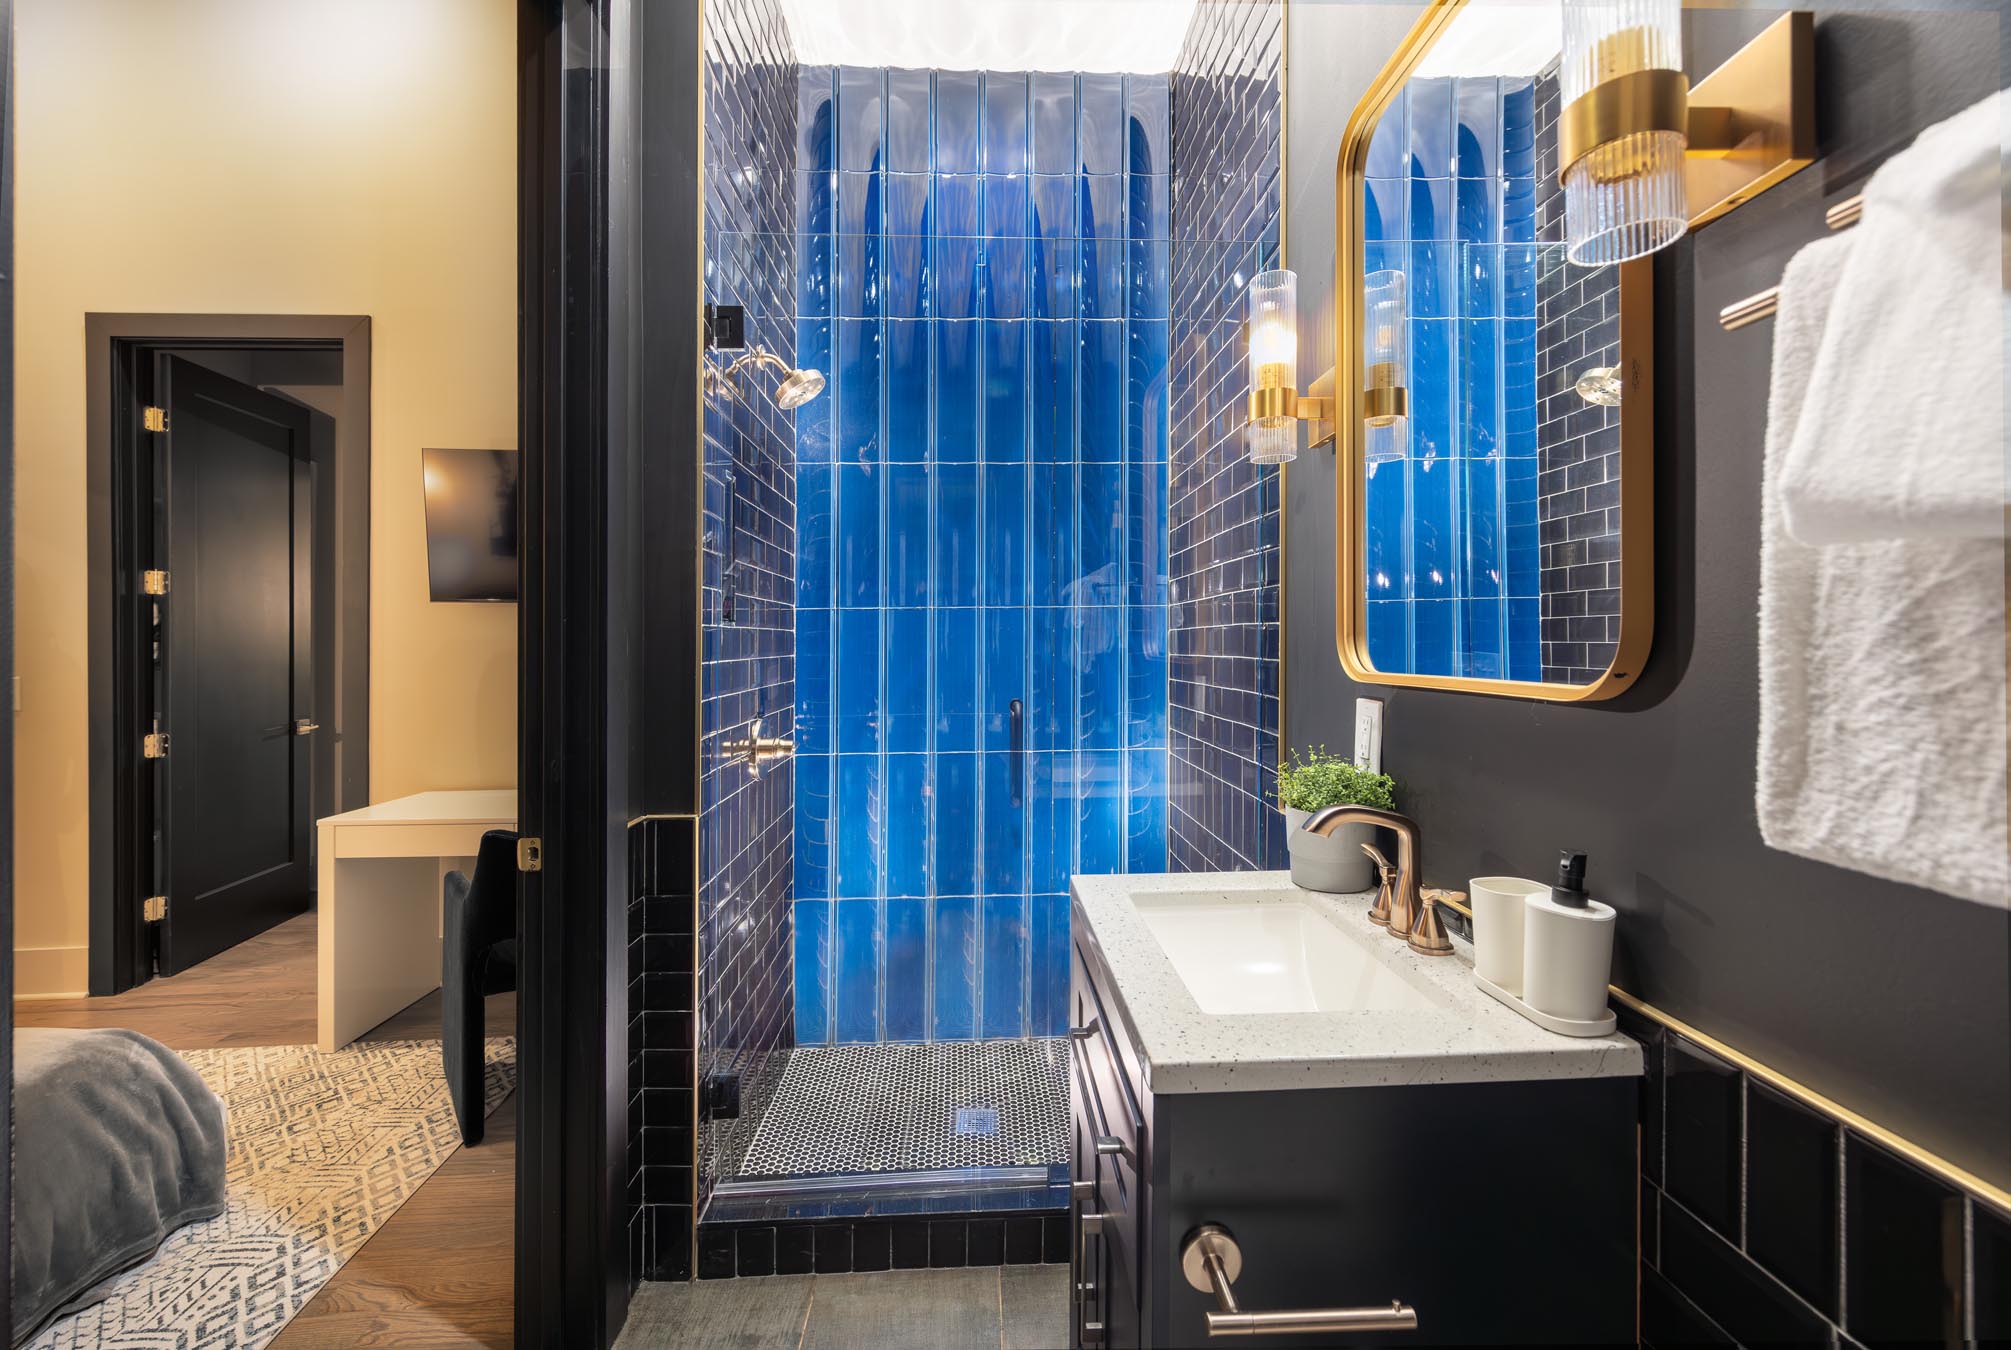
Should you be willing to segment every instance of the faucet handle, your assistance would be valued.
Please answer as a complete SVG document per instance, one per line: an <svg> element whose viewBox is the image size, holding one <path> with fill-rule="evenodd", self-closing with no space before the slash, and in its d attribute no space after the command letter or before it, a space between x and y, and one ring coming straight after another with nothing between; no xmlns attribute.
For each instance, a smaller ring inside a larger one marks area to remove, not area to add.
<svg viewBox="0 0 2011 1350"><path fill-rule="evenodd" d="M1376 866L1379 883L1377 897L1369 913L1369 920L1381 928L1389 925L1396 871L1387 858L1372 843L1364 842L1359 846Z"/></svg>
<svg viewBox="0 0 2011 1350"><path fill-rule="evenodd" d="M1453 952L1453 946L1445 931L1438 912L1440 894L1435 889L1422 892L1420 913L1407 938L1408 946L1417 953L1431 956L1448 955Z"/></svg>

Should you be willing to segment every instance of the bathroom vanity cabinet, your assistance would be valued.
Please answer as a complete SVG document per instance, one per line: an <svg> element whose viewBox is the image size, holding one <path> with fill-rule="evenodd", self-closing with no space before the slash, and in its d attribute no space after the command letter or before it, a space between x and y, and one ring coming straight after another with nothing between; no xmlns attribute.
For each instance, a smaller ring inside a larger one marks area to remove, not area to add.
<svg viewBox="0 0 2011 1350"><path fill-rule="evenodd" d="M1405 1304L1416 1311L1415 1329L1236 1335L1232 1343L1291 1345L1621 1344L1636 1339L1638 1047L1620 1037L1606 1058L1565 1042L1558 1048L1575 1073L1547 1063L1540 1078L1466 1082L1456 1061L1440 1075L1414 1055L1398 1059L1399 1080L1290 1087L1296 1049L1249 1045L1249 1059L1205 1065L1206 1046L1161 1076L1139 1024L1163 1040L1169 1012L1206 1016L1168 984L1127 991L1077 890L1071 984L1073 1251L1071 1343L1083 1349L1208 1345L1207 1311L1218 1304L1182 1276L1183 1241L1205 1223L1226 1228L1241 1253L1232 1294L1248 1313ZM1219 1019L1230 1046L1239 1021L1258 1039L1282 1025L1272 1013ZM1304 1064L1307 1083L1360 1076L1354 1063ZM1475 991L1475 1003L1448 1012L1521 1020ZM1118 968L1152 954L1131 950Z"/></svg>

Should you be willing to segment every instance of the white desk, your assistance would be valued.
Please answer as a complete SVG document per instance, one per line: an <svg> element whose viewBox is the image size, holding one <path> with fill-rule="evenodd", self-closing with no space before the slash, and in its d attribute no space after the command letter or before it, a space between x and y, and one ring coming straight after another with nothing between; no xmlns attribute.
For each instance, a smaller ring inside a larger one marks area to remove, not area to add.
<svg viewBox="0 0 2011 1350"><path fill-rule="evenodd" d="M514 789L423 792L322 819L318 823L318 1045L332 1052L440 986L442 969L442 880L449 869L471 870L484 831L516 828L517 795Z"/></svg>

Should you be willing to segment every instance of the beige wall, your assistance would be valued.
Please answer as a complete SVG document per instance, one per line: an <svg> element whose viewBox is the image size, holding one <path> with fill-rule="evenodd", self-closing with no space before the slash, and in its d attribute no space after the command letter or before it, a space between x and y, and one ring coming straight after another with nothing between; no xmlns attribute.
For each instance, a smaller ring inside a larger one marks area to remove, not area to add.
<svg viewBox="0 0 2011 1350"><path fill-rule="evenodd" d="M516 446L515 4L510 0L19 0L17 13L17 655L16 982L24 995L83 988L87 922L84 315L89 311L369 314L374 345L371 600L372 800L438 787L510 785L515 771L515 607L428 603L418 454L422 446Z"/></svg>

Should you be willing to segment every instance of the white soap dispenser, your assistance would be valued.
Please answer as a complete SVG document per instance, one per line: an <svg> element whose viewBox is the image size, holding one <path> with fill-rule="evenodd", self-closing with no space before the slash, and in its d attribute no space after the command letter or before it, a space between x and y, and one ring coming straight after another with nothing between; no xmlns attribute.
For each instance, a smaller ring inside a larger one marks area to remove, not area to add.
<svg viewBox="0 0 2011 1350"><path fill-rule="evenodd" d="M1616 913L1611 906L1589 899L1584 888L1586 855L1568 850L1560 854L1558 883L1548 892L1526 896L1524 918L1524 1001L1537 1010L1558 1018L1589 1022L1606 1016Z"/></svg>

